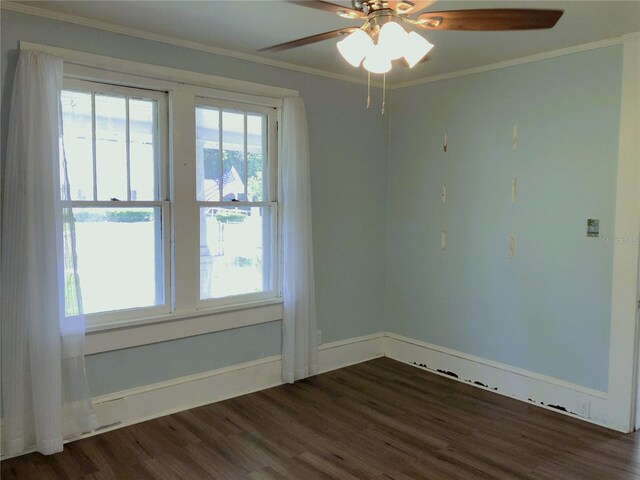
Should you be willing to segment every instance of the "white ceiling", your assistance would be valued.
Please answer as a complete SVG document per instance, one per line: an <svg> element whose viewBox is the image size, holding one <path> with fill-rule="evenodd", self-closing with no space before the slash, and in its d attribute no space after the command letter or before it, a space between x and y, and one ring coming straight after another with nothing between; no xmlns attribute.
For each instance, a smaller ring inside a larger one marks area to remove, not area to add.
<svg viewBox="0 0 640 480"><path fill-rule="evenodd" d="M293 64L361 78L366 78L362 69L354 69L340 58L335 46L336 39L277 53L257 53L260 48L351 25L360 25L362 21L347 20L333 14L281 1L102 1L89 1L29 1L21 3L45 9L180 39L250 54ZM395 83L467 69L572 46L620 36L624 34L640 31L640 0L616 1L452 1L442 0L429 7L426 11L474 8L551 8L564 10L564 15L552 30L496 32L420 31L435 46L430 55L429 60L411 70L398 63L388 77L388 81ZM351 2L336 2L347 6Z"/></svg>

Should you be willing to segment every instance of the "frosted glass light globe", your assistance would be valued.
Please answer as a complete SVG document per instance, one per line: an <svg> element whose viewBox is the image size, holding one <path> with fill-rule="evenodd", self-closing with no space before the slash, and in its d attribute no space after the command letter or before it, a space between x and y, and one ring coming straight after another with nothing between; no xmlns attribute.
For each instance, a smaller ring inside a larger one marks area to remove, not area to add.
<svg viewBox="0 0 640 480"><path fill-rule="evenodd" d="M401 58L403 55L404 51L403 47L407 37L406 31L397 23L393 21L390 21L382 26L378 35L378 45L384 49L391 60L395 60Z"/></svg>
<svg viewBox="0 0 640 480"><path fill-rule="evenodd" d="M392 67L391 60L387 54L387 52L378 45L374 45L369 51L363 62L363 66L368 72L380 74L390 71Z"/></svg>
<svg viewBox="0 0 640 480"><path fill-rule="evenodd" d="M433 48L433 45L420 35L412 31L406 37L404 48L404 57L411 69Z"/></svg>
<svg viewBox="0 0 640 480"><path fill-rule="evenodd" d="M337 47L340 53L345 60L354 67L358 67L369 51L373 46L373 42L367 33L359 29L351 33L345 38L337 43Z"/></svg>

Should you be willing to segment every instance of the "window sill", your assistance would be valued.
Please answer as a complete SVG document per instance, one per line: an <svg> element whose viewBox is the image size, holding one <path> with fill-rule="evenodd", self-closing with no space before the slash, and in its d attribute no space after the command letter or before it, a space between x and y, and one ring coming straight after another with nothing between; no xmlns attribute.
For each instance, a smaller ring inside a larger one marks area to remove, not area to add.
<svg viewBox="0 0 640 480"><path fill-rule="evenodd" d="M160 342L231 329L271 322L282 319L282 298L271 299L206 309L180 314L171 314L133 320L127 320L91 326L88 325L84 353L88 355Z"/></svg>

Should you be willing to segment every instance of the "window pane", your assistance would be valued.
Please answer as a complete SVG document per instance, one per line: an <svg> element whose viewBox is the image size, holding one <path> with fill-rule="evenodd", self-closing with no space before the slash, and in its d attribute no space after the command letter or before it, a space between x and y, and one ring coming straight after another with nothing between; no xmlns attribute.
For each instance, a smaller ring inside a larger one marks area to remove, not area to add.
<svg viewBox="0 0 640 480"><path fill-rule="evenodd" d="M244 114L228 111L224 111L222 117L223 139L223 200L228 201L235 200L246 201L245 189L246 177L246 168L244 154L245 133L244 124Z"/></svg>
<svg viewBox="0 0 640 480"><path fill-rule="evenodd" d="M84 313L92 313L131 308L159 305L164 304L163 257L160 208L74 208L76 235L76 247Z"/></svg>
<svg viewBox="0 0 640 480"><path fill-rule="evenodd" d="M202 207L200 211L200 299L207 299L259 292L271 290L270 264L271 212L270 207L238 207L234 208L212 207Z"/></svg>
<svg viewBox="0 0 640 480"><path fill-rule="evenodd" d="M66 157L71 200L93 200L93 160L92 137L92 117L91 94L72 91L62 91L61 98L63 116L64 148L61 154L61 162ZM61 165L61 176L65 173Z"/></svg>
<svg viewBox="0 0 640 480"><path fill-rule="evenodd" d="M220 187L219 183L220 173L220 134L219 130L220 116L220 111L216 109L198 106L196 109L196 173L197 177L196 186L196 198L200 201L220 201Z"/></svg>
<svg viewBox="0 0 640 480"><path fill-rule="evenodd" d="M247 116L247 148L248 180L248 197L249 201L262 201L266 200L264 197L264 184L267 179L264 173L265 144L266 122L266 117L263 115L254 115L252 114Z"/></svg>
<svg viewBox="0 0 640 480"><path fill-rule="evenodd" d="M154 200L159 199L156 163L158 143L156 137L156 101L129 99L130 149L130 168L131 200Z"/></svg>
<svg viewBox="0 0 640 480"><path fill-rule="evenodd" d="M97 190L99 200L108 200L112 198L127 200L126 132L126 98L95 94L96 133Z"/></svg>

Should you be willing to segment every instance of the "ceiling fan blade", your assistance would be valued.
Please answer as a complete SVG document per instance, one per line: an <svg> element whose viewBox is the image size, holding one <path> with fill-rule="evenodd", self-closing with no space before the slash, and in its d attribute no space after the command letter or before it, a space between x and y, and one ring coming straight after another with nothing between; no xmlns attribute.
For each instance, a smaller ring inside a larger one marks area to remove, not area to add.
<svg viewBox="0 0 640 480"><path fill-rule="evenodd" d="M347 27L331 31L322 33L272 46L260 49L258 52L263 52L267 51L271 52L275 52L289 49L306 45L341 36L346 35L358 29L360 27Z"/></svg>
<svg viewBox="0 0 640 480"><path fill-rule="evenodd" d="M397 13L404 13L409 11L413 8L412 5L413 2L410 4L401 0L387 0L386 7L393 10Z"/></svg>
<svg viewBox="0 0 640 480"><path fill-rule="evenodd" d="M436 0L412 0L414 7L410 13L415 14L422 10L423 10L434 4Z"/></svg>
<svg viewBox="0 0 640 480"><path fill-rule="evenodd" d="M288 3L291 3L328 12L331 13L335 13L346 18L363 18L367 16L363 12L350 8L320 0L302 0L304 1L289 0Z"/></svg>
<svg viewBox="0 0 640 480"><path fill-rule="evenodd" d="M544 29L552 28L563 14L563 10L527 9L474 9L472 10L463 10L432 12L425 12L417 17L417 26L428 29L449 30L492 31L509 30Z"/></svg>
<svg viewBox="0 0 640 480"><path fill-rule="evenodd" d="M401 0L387 0L387 7L394 10L400 14L414 14L432 5L437 0L409 0L405 1Z"/></svg>

